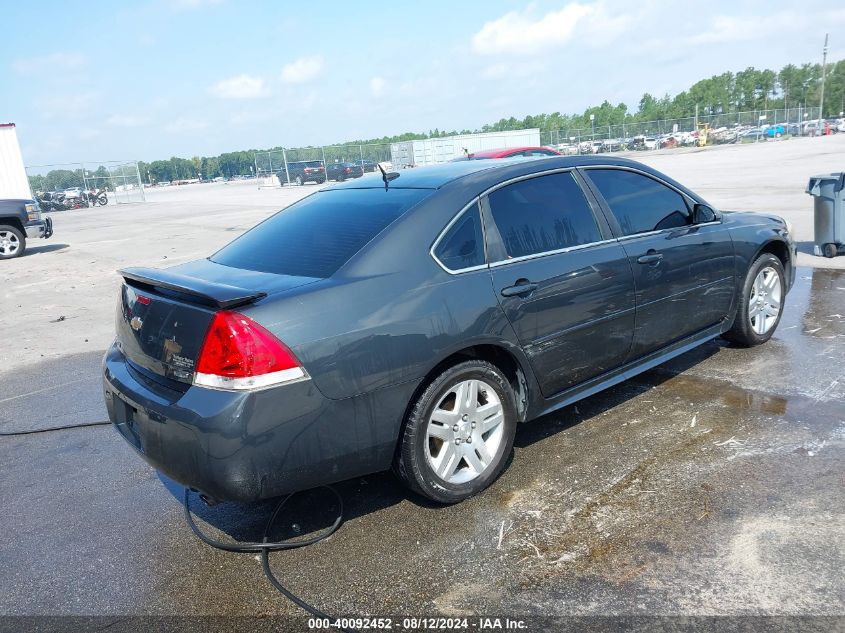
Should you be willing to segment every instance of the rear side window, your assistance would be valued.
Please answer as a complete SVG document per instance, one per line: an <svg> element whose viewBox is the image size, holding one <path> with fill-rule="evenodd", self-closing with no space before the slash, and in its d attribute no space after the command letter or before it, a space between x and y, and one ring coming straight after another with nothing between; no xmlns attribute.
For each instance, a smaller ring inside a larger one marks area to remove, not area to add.
<svg viewBox="0 0 845 633"><path fill-rule="evenodd" d="M595 217L579 185L569 172L537 177L517 182L496 190L489 195L490 209L509 258L513 258L562 249L602 240Z"/></svg>
<svg viewBox="0 0 845 633"><path fill-rule="evenodd" d="M461 215L439 242L435 248L434 255L449 270L456 271L476 266L483 265L485 261L483 235L478 205L476 204Z"/></svg>
<svg viewBox="0 0 845 633"><path fill-rule="evenodd" d="M232 267L269 273L320 278L331 276L374 237L409 208L429 195L431 190L423 189L376 188L372 189L354 189L318 192L284 209L235 240L211 257L211 261Z"/></svg>
<svg viewBox="0 0 845 633"><path fill-rule="evenodd" d="M691 215L684 198L679 193L654 179L631 171L607 169L591 169L586 172L604 198L625 235L633 235L645 232L686 226L691 223Z"/></svg>

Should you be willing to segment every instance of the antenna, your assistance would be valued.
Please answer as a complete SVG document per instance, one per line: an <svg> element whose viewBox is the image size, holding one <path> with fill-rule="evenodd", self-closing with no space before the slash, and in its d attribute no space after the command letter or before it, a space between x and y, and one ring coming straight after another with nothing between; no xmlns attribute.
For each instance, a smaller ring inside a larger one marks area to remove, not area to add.
<svg viewBox="0 0 845 633"><path fill-rule="evenodd" d="M388 191L389 182L399 177L401 175L396 172L387 172L380 161L377 165L382 175L385 187L385 191Z"/></svg>

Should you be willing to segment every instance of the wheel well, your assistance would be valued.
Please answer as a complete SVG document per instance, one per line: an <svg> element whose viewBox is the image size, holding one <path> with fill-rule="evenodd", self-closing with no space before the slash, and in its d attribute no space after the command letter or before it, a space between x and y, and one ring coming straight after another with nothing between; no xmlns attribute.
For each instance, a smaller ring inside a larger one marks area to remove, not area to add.
<svg viewBox="0 0 845 633"><path fill-rule="evenodd" d="M25 228L22 222L18 217L13 216L11 217L0 217L0 225L4 225L11 226L18 229L25 235Z"/></svg>
<svg viewBox="0 0 845 633"><path fill-rule="evenodd" d="M405 419L419 396L437 376L448 368L466 360L477 359L486 361L494 365L501 370L510 383L515 395L519 422L525 421L528 407L528 385L524 369L518 359L509 350L494 344L482 344L464 348L450 355L435 366L423 379L415 391L407 407Z"/></svg>
<svg viewBox="0 0 845 633"><path fill-rule="evenodd" d="M783 242L778 240L774 240L767 243L763 246L758 254L769 253L777 257L781 262L789 279L789 271L792 264L788 246Z"/></svg>

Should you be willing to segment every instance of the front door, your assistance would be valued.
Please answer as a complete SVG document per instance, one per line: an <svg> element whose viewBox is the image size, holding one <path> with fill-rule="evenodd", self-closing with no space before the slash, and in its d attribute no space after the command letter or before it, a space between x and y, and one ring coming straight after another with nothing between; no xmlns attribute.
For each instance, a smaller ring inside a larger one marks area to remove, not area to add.
<svg viewBox="0 0 845 633"><path fill-rule="evenodd" d="M623 247L600 228L600 221L571 172L559 172L518 181L495 190L483 201L490 267L494 290L530 361L544 395L548 397L622 364L630 351L634 321L634 286L629 262Z"/></svg>
<svg viewBox="0 0 845 633"><path fill-rule="evenodd" d="M693 223L691 207L685 195L664 183L642 173L625 169L592 168L583 170L606 204L610 214L609 218L630 261L636 289L636 325L630 359L634 359L715 324L727 316L735 293L733 245L728 231L716 220L699 224Z"/></svg>

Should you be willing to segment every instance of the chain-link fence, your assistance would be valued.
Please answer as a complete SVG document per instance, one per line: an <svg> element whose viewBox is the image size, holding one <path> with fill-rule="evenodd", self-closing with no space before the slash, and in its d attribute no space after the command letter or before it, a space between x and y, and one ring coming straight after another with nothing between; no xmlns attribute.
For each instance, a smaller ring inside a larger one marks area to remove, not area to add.
<svg viewBox="0 0 845 633"><path fill-rule="evenodd" d="M392 169L399 169L444 162L481 150L514 147L543 146L553 148L564 154L588 154L643 150L657 150L728 143L743 143L785 139L794 136L816 136L825 130L818 120L819 108L796 107L787 109L770 109L607 125L593 120L590 127L545 130L529 129L445 136L377 144L351 144L277 149L254 153L254 172L262 181L262 186L282 186L351 178L378 170L378 163L388 163Z"/></svg>
<svg viewBox="0 0 845 633"><path fill-rule="evenodd" d="M593 122L587 127L558 130L545 130L541 132L541 143L567 154L601 153L622 151L668 149L688 145L758 142L795 136L813 136L823 133L823 126L818 123L819 108L797 108L760 110L649 121L606 125Z"/></svg>
<svg viewBox="0 0 845 633"><path fill-rule="evenodd" d="M78 197L80 192L91 192L104 193L108 203L121 204L145 201L144 187L136 161L107 161L87 164L80 163L26 166L32 192L41 199L52 199L63 194L67 197Z"/></svg>
<svg viewBox="0 0 845 633"><path fill-rule="evenodd" d="M319 180L321 168L323 181L328 171L328 178L334 179L334 172L338 172L338 177L348 172L339 170L348 168L356 175L376 171L378 163L391 161L390 144L345 144L328 146L295 148L283 148L255 154L255 172L258 178L262 178L264 186L273 186L295 184L314 179Z"/></svg>

